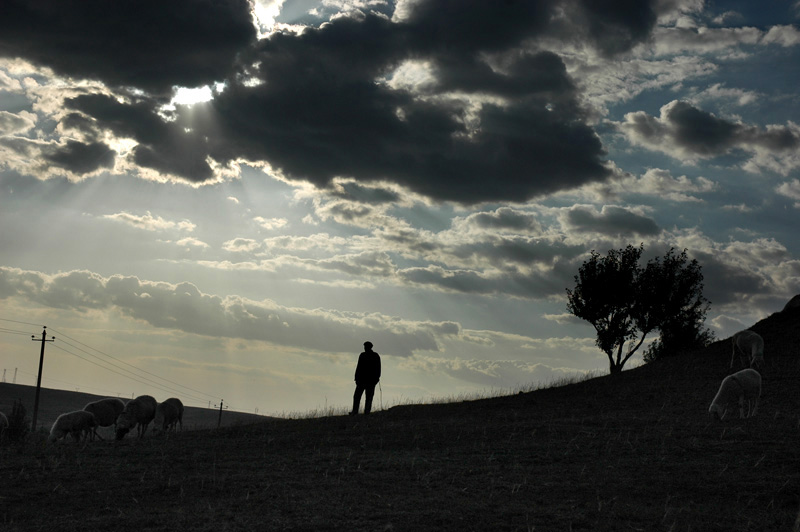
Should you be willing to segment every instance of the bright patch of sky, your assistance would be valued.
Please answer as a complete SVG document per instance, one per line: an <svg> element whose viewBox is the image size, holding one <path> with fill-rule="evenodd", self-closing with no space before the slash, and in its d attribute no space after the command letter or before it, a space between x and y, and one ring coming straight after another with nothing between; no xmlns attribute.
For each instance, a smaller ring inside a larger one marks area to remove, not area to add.
<svg viewBox="0 0 800 532"><path fill-rule="evenodd" d="M173 105L190 105L207 102L213 99L213 93L209 85L197 88L190 88L180 87L175 91L175 95L170 102Z"/></svg>

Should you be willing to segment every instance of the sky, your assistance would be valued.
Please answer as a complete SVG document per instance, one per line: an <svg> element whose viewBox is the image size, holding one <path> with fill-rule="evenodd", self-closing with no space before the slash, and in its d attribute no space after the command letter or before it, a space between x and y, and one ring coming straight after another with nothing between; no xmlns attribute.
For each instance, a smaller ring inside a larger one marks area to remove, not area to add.
<svg viewBox="0 0 800 532"><path fill-rule="evenodd" d="M566 292L589 253L644 245L643 261L683 248L703 267L708 326L720 340L781 309L800 289L800 59L800 1L592 0L244 0L122 1L6 0L0 7L0 356L6 382L35 384L43 325L48 331L42 385L112 396L180 397L188 406L225 406L240 411L287 416L348 406L352 398L355 363L367 340L382 357L383 375L375 406L458 399L530 388L609 370L607 356L596 347L593 327L567 314Z"/></svg>

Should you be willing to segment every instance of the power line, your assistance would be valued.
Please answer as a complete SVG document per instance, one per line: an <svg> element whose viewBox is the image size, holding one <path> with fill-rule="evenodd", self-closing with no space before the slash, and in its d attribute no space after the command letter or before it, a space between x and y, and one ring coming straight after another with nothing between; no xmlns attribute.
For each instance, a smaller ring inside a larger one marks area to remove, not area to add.
<svg viewBox="0 0 800 532"><path fill-rule="evenodd" d="M3 318L0 318L0 321L4 321L21 324L29 325L38 327L41 326L40 324L22 321L15 320Z"/></svg>
<svg viewBox="0 0 800 532"><path fill-rule="evenodd" d="M65 333L51 328L50 331L58 334L63 343L87 355L97 359L119 371L110 368L88 359L58 345L52 345L65 352L101 368L147 386L152 386L160 390L184 396L200 404L206 404L207 400L189 394L185 390L216 400L221 398L205 392L192 388L137 367L100 350L71 337ZM77 346L62 340L67 338L86 348L99 353L111 360L106 360ZM0 333L28 335L31 333L14 329L0 327ZM0 318L0 321L36 326L39 324L5 318ZM164 384L153 380L146 376L137 374L130 370L118 365L123 364L139 372L168 383ZM169 385L178 386L181 390L170 387ZM128 375L120 372L130 373Z"/></svg>
<svg viewBox="0 0 800 532"><path fill-rule="evenodd" d="M119 392L115 390L110 390L88 386L72 382L55 379L48 377L43 377L43 379L51 383L57 383L64 384L82 389L95 391L110 395L119 395ZM17 371L22 374L31 376L36 377L36 374L32 373L22 370Z"/></svg>
<svg viewBox="0 0 800 532"><path fill-rule="evenodd" d="M125 372L129 373L134 376L127 375L110 369L102 365L87 359L69 351L63 350L70 354L91 363L120 375L131 379L142 384L151 385L157 387L163 391L174 392L186 395L186 392L182 392L174 389L143 376L138 375L122 367L116 365L74 345L70 344L69 342L63 341L67 345L99 360L106 364ZM206 400L193 397L192 398L202 402Z"/></svg>
<svg viewBox="0 0 800 532"><path fill-rule="evenodd" d="M107 353L83 343L78 340L67 335L64 332L51 329L62 337L65 337L87 348L97 352L119 363L123 364L136 370L186 390L214 399L219 399L218 397L207 393L181 384L165 378L137 367L124 361L118 359ZM71 346L89 355L97 357L75 346ZM137 376L137 377L149 380L148 377ZM123 368L118 368L124 371L130 371ZM119 367L113 364L115 367Z"/></svg>
<svg viewBox="0 0 800 532"><path fill-rule="evenodd" d="M0 333L16 334L19 335L29 336L32 334L28 331L24 331L2 327L0 327Z"/></svg>
<svg viewBox="0 0 800 532"><path fill-rule="evenodd" d="M147 386L151 386L157 389L171 394L174 393L187 397L198 403L202 404L207 401L204 399L192 396L174 389L168 388L154 381L147 381L116 371L68 350L58 345L53 346L67 353L101 368L116 374L130 379ZM72 347L76 347L69 344Z"/></svg>

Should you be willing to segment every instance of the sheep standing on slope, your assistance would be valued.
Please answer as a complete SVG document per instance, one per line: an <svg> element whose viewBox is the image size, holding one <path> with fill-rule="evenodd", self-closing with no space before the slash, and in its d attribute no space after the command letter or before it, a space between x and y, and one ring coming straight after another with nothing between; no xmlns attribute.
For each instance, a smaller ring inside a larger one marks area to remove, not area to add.
<svg viewBox="0 0 800 532"><path fill-rule="evenodd" d="M92 402L85 405L83 410L94 414L99 427L108 427L114 425L115 429L118 417L123 412L125 405L122 400L115 398L107 398ZM96 434L96 431L91 434L92 440Z"/></svg>
<svg viewBox="0 0 800 532"><path fill-rule="evenodd" d="M81 410L61 414L52 425L48 441L52 443L61 438L65 438L67 434L71 434L76 441L80 442L83 436L87 436L95 429L97 423L93 413Z"/></svg>
<svg viewBox="0 0 800 532"><path fill-rule="evenodd" d="M732 340L732 355L730 368L733 368L735 356L738 349L742 361L745 366L762 368L764 361L764 340L760 335L750 330L743 330L733 335Z"/></svg>
<svg viewBox="0 0 800 532"><path fill-rule="evenodd" d="M157 405L157 401L152 396L144 395L135 398L127 403L123 411L119 416L117 420L116 431L116 439L121 440L135 425L137 428L138 437L143 437L149 424L154 418Z"/></svg>
<svg viewBox="0 0 800 532"><path fill-rule="evenodd" d="M176 398L170 398L157 405L154 421L153 431L166 431L170 429L176 429L179 422L182 430L182 418L184 410L183 402Z"/></svg>
<svg viewBox="0 0 800 532"><path fill-rule="evenodd" d="M761 392L761 375L755 370L747 368L724 378L718 391L709 408L709 414L718 419L723 419L729 404L733 402L738 402L740 409L740 418L755 416L757 411L758 403ZM744 404L747 403L747 413L745 414Z"/></svg>

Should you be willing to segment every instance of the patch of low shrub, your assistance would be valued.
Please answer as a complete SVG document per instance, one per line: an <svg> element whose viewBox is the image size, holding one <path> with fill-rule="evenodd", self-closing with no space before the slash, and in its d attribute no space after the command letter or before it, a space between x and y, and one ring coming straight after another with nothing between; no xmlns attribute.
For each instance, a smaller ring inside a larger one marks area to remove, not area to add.
<svg viewBox="0 0 800 532"><path fill-rule="evenodd" d="M11 413L8 417L9 425L5 434L5 440L11 442L23 442L30 429L30 421L27 417L27 412L22 402L18 400L14 402Z"/></svg>

